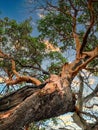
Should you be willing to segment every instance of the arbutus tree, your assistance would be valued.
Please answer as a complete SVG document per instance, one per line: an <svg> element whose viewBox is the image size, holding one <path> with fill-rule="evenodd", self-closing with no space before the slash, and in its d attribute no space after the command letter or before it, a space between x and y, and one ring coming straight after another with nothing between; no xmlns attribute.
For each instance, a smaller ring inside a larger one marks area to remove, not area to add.
<svg viewBox="0 0 98 130"><path fill-rule="evenodd" d="M4 82L8 88L15 85L23 83L31 83L28 85L24 85L22 88L0 97L0 130L21 130L26 128L31 122L35 122L64 114L68 112L75 112L73 119L79 118L77 123L81 128L94 130L98 128L98 118L90 113L85 113L82 108L83 108L83 101L86 101L94 96L98 91L98 84L91 94L82 99L83 85L83 78L79 72L85 69L91 71L97 69L91 68L95 63L97 67L98 52L97 33L98 27L97 23L98 19L97 14L97 1L92 0L84 1L58 0L56 4L54 1L46 1L42 7L46 10L45 15L39 22L38 28L41 33L38 40L38 38L32 38L30 34L32 30L28 20L18 25L15 21L11 21L7 18L6 18L0 22L2 27L0 31L1 35L0 37L1 47L0 53L1 61L1 70L4 72L1 76ZM72 80L78 75L80 82L81 80L78 99L78 106L76 106L76 98L74 93L72 93L71 86ZM67 62L65 58L61 54L68 49L66 47L71 47L76 50L76 54L75 59L71 63ZM58 58L59 64L51 64L49 69L50 71L42 69L41 64L45 57L53 59L55 63ZM44 38L49 41L48 46L50 41L54 48L59 47L60 52L46 52L47 44L44 44ZM96 120L93 124L89 124L82 118L82 114L86 114L90 116ZM59 66L60 62L62 66ZM82 122L80 124L79 120Z"/></svg>

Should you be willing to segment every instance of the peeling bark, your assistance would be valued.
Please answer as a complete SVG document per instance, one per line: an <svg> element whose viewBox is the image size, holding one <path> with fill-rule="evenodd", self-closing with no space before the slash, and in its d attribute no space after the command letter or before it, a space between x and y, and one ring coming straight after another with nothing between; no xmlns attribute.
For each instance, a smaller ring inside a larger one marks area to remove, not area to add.
<svg viewBox="0 0 98 130"><path fill-rule="evenodd" d="M0 113L1 117L0 122L0 130L22 130L25 125L30 123L33 121L39 121L45 119L47 119L53 117L58 116L67 112L71 112L75 110L75 99L73 96L71 91L69 87L66 87L65 92L63 95L63 97L59 94L57 90L51 93L52 94L43 93L42 89L28 87L24 88L26 87L23 88L4 97L0 99ZM5 102L9 100L9 105L7 105L7 102ZM4 103L6 104L3 104Z"/></svg>
<svg viewBox="0 0 98 130"><path fill-rule="evenodd" d="M82 44L77 33L77 19L78 11L74 6L70 0L69 2L73 9L73 16L70 12L69 15L72 17L73 21L72 33L76 46L76 59L71 63L66 63L62 66L62 70L60 75L54 75L49 74L50 78L43 84L37 79L33 77L29 76L20 75L17 71L16 62L10 55L3 53L0 49L0 57L4 59L7 58L11 63L11 71L6 70L6 72L8 76L9 77L3 81L8 85L11 85L18 84L21 82L27 82L37 85L35 86L26 86L1 98L0 99L0 130L23 130L24 127L32 122L34 122L58 116L65 113L70 112L76 111L75 104L75 100L76 100L71 91L71 83L73 79L78 73L80 70L85 69L88 64L89 63L98 56L98 45L94 50L87 52L83 52L87 43L87 39L90 33L95 21L94 15L94 11L92 6L92 0L89 0L88 3L89 9L91 16L90 26L89 26L84 35ZM95 126L91 127L89 127L89 129L96 130L98 127L97 123L96 125L96 129ZM82 122L78 122L80 126L83 124L80 124ZM87 96L85 100L89 98Z"/></svg>
<svg viewBox="0 0 98 130"><path fill-rule="evenodd" d="M70 63L66 63L62 66L62 70L60 75L50 75L50 77L46 82L45 84L42 84L38 86L32 87L28 86L14 92L1 98L0 101L0 130L21 130L25 127L24 126L29 124L34 121L39 121L45 119L52 118L50 117L55 117L68 112L76 111L75 106L75 98L72 93L71 90L71 83L73 79L81 69L85 68L87 64L95 58L98 57L98 47L96 47L93 51L87 52L82 53L80 59L75 58L77 59L74 62ZM22 81L27 81L25 80L27 79L31 79L32 77L20 76L16 76L16 78L15 80L11 80L10 83L17 80L18 79ZM33 82L33 83L37 84L38 82L37 83L34 79ZM16 73L15 66L14 68L14 72ZM23 80L20 79L23 77L24 77ZM83 63L82 61L83 59Z"/></svg>

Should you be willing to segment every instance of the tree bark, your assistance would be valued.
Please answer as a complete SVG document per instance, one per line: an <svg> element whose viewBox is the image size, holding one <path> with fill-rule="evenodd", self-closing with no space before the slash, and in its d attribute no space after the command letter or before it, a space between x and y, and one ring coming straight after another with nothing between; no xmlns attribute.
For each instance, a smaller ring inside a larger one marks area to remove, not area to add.
<svg viewBox="0 0 98 130"><path fill-rule="evenodd" d="M4 97L0 99L0 113L1 117L0 122L0 130L21 130L25 127L24 126L34 121L38 121L49 118L58 116L67 112L71 112L75 110L75 99L71 91L70 87L66 87L65 92L62 96L57 90L53 92L48 94L44 92L43 94L42 89L25 86L27 87L25 87ZM39 87L41 86L42 88L41 84Z"/></svg>
<svg viewBox="0 0 98 130"><path fill-rule="evenodd" d="M27 86L23 88L1 98L0 99L0 130L22 130L26 124L27 125L34 121L38 121L46 119L53 117L55 117L68 112L76 111L75 108L75 98L72 93L71 90L71 83L73 79L81 69L86 68L86 65L98 56L98 45L93 51L87 52L83 52L81 55L75 54L79 56L76 56L76 60L71 63L66 63L62 66L62 70L60 75L56 75L52 74L48 80L46 80L46 83L38 86L33 87ZM38 83L38 79L36 82L34 78L32 81L33 82ZM14 67L14 71L16 74L15 65ZM17 77L21 80L21 76ZM77 37L75 37L76 39L77 42ZM25 82L26 80L25 78L25 80L23 79ZM31 79L31 77L28 78ZM15 79L16 81L17 79L17 78Z"/></svg>

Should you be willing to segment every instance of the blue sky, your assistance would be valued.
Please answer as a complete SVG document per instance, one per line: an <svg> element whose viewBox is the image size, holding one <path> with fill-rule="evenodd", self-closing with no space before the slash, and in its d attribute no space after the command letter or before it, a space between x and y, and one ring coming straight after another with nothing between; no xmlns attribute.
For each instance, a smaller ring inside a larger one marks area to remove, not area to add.
<svg viewBox="0 0 98 130"><path fill-rule="evenodd" d="M26 0L0 0L0 13L1 11L0 17L8 17L12 19L14 19L20 22L21 21L27 18L28 18L28 16L26 12L25 1Z"/></svg>
<svg viewBox="0 0 98 130"><path fill-rule="evenodd" d="M33 30L32 34L33 36L37 36L38 34L38 30L36 29L36 25L34 25L33 24L34 24L34 22L33 21L35 21L37 21L34 19L38 18L38 15L34 13L34 14L31 13L30 15L29 6L27 6L26 0L0 0L0 10L1 14L0 12L0 18L7 17L11 18L9 19L14 19L18 21L19 22L20 22L30 17L31 15L32 17L33 18L32 24L34 27L33 26ZM31 8L32 10L32 6L31 4Z"/></svg>

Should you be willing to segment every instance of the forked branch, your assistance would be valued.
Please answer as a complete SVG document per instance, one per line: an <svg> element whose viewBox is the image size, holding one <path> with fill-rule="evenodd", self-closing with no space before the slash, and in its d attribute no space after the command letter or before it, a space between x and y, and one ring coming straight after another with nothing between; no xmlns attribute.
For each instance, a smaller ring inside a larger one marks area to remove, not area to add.
<svg viewBox="0 0 98 130"><path fill-rule="evenodd" d="M18 73L20 72L17 72L16 68L16 64L14 59L10 56L4 53L0 50L0 57L4 58L8 58L11 62L12 66L11 70L14 76L15 76L14 80L12 76L10 76L8 70L7 71L8 77L9 75L8 79L6 79L4 80L7 86L8 85L13 85L23 82L28 82L32 83L36 85L40 85L41 83L39 80L33 77L29 76L22 76ZM11 75L12 75L12 74L11 73Z"/></svg>
<svg viewBox="0 0 98 130"><path fill-rule="evenodd" d="M84 69L87 65L89 63L95 58L98 57L98 46L92 51L88 52L84 52L82 55L80 60L83 60L81 64L76 66L74 70L73 71L73 75L75 75L80 71L78 70ZM88 57L86 61L85 58L87 57ZM77 61L78 60L74 61L77 62Z"/></svg>

